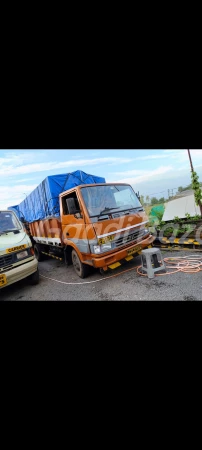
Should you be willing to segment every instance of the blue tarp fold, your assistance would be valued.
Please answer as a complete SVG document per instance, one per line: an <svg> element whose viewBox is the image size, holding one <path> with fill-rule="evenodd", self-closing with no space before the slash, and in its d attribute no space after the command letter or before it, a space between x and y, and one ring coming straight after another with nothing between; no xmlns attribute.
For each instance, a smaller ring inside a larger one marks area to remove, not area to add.
<svg viewBox="0 0 202 450"><path fill-rule="evenodd" d="M6 208L9 210L13 210L20 219L19 206L17 205L14 206Z"/></svg>
<svg viewBox="0 0 202 450"><path fill-rule="evenodd" d="M7 208L12 209L17 213L18 217L24 217L25 220L30 223L37 220L41 220L47 218L45 217L54 216L58 217L60 215L59 202L59 195L63 192L77 186L87 184L91 184L104 183L106 182L104 178L91 175L79 170L71 173L51 176L46 177L41 184L18 205Z"/></svg>

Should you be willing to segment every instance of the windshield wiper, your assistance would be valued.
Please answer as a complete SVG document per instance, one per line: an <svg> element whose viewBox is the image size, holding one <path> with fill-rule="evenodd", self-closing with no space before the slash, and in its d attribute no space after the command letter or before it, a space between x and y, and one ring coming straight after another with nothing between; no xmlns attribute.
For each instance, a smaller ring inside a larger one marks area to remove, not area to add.
<svg viewBox="0 0 202 450"><path fill-rule="evenodd" d="M120 211L118 211L120 214L124 212L126 213L127 212L134 211L132 210L144 211L143 207L136 207L132 208L126 208ZM120 207L118 208L111 208L114 209L120 209Z"/></svg>
<svg viewBox="0 0 202 450"><path fill-rule="evenodd" d="M109 212L116 209L120 209L120 207L116 207L114 208L106 208L102 211L100 212L99 217L104 213L107 212Z"/></svg>
<svg viewBox="0 0 202 450"><path fill-rule="evenodd" d="M114 209L118 209L121 207L119 206L115 207L117 208L108 208L102 209L104 210L100 212L100 216L104 213L102 212L108 211L108 212L113 210Z"/></svg>
<svg viewBox="0 0 202 450"><path fill-rule="evenodd" d="M98 217L98 221L100 217L106 213L106 214L113 210L120 210L121 207L119 206L120 207L110 208L105 208L102 212L101 210L100 214L97 214L93 216L88 216L91 218L93 218ZM116 211L120 213L128 211L136 210L140 211L144 211L143 207L141 206L137 207L131 207L123 209L120 211Z"/></svg>
<svg viewBox="0 0 202 450"><path fill-rule="evenodd" d="M138 207L131 208L128 210L135 210L144 211L144 208L142 206Z"/></svg>

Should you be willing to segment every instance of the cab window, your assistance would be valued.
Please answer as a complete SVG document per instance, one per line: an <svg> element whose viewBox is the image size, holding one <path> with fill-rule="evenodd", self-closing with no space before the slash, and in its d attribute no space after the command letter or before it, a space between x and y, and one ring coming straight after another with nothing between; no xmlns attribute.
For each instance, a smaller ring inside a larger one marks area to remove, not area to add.
<svg viewBox="0 0 202 450"><path fill-rule="evenodd" d="M67 195L63 197L62 198L62 203L63 213L64 215L68 215L70 214L68 208L66 200L70 198L73 198L75 201L76 207L79 213L81 210L80 206L76 192L72 192L72 193Z"/></svg>

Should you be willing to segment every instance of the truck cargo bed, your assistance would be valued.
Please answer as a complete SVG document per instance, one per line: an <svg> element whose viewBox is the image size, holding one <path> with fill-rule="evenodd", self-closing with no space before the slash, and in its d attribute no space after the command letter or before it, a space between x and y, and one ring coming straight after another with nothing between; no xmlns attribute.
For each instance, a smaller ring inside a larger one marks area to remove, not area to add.
<svg viewBox="0 0 202 450"><path fill-rule="evenodd" d="M62 245L62 232L60 216L59 218L53 217L51 217L46 219L38 221L33 222L29 224L30 231L34 241L38 243L61 247Z"/></svg>

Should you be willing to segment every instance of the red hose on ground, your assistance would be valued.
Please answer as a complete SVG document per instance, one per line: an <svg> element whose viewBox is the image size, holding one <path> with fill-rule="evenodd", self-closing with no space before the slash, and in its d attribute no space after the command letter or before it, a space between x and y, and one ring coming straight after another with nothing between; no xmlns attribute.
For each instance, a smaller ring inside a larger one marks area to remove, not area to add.
<svg viewBox="0 0 202 450"><path fill-rule="evenodd" d="M201 256L189 255L191 256L181 257L174 257L164 258L164 261L166 265L167 270L174 269L176 270L172 271L167 271L166 273L160 274L155 274L155 276L163 276L173 274L178 272L187 273L197 273L201 271L202 271L202 258ZM138 266L137 269L137 273L142 276L147 276L147 274L143 273L138 270L143 266Z"/></svg>

